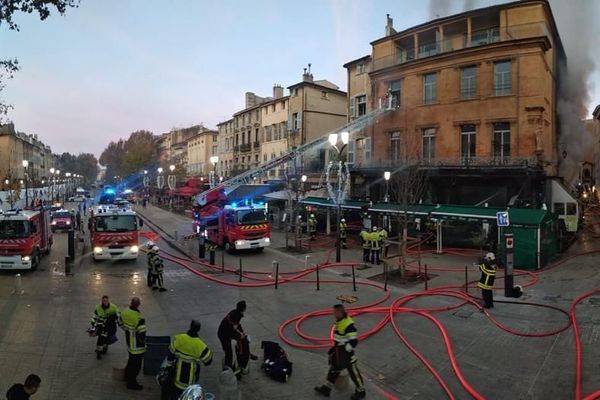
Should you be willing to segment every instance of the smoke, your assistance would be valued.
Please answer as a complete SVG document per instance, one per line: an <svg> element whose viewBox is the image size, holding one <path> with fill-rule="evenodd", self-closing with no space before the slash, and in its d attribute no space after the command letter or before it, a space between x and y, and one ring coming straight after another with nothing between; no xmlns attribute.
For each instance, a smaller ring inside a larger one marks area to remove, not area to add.
<svg viewBox="0 0 600 400"><path fill-rule="evenodd" d="M429 18L430 20L439 18L447 16L451 13L451 2L447 0L429 0L428 10Z"/></svg>

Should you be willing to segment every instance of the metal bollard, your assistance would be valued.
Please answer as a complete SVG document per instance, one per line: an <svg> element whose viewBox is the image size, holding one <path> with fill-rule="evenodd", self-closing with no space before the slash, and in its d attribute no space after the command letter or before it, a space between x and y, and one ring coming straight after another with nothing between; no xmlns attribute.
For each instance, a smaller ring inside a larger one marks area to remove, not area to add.
<svg viewBox="0 0 600 400"><path fill-rule="evenodd" d="M425 290L428 290L428 268L427 264L424 265L425 273Z"/></svg>
<svg viewBox="0 0 600 400"><path fill-rule="evenodd" d="M320 290L320 283L319 268L320 264L317 263L316 266L316 274L317 286L317 290Z"/></svg>
<svg viewBox="0 0 600 400"><path fill-rule="evenodd" d="M214 247L211 247L209 251L209 264L211 265L215 265L215 251Z"/></svg>
<svg viewBox="0 0 600 400"><path fill-rule="evenodd" d="M279 264L277 261L273 261L274 266L275 278L275 289L278 289L278 284L279 268Z"/></svg>
<svg viewBox="0 0 600 400"><path fill-rule="evenodd" d="M204 259L205 257L206 248L205 247L205 242L204 238L200 238L198 241L198 258L200 259Z"/></svg>
<svg viewBox="0 0 600 400"><path fill-rule="evenodd" d="M465 266L465 293L468 293L468 266Z"/></svg>
<svg viewBox="0 0 600 400"><path fill-rule="evenodd" d="M308 269L309 263L310 255L305 255L305 269Z"/></svg>
<svg viewBox="0 0 600 400"><path fill-rule="evenodd" d="M355 264L352 264L352 273L353 287L353 291L356 291L356 283L355 268Z"/></svg>
<svg viewBox="0 0 600 400"><path fill-rule="evenodd" d="M388 266L387 262L384 262L384 291L387 291L388 279Z"/></svg>
<svg viewBox="0 0 600 400"><path fill-rule="evenodd" d="M225 271L224 261L225 253L224 249L222 249L221 252L221 265L222 273L226 272Z"/></svg>
<svg viewBox="0 0 600 400"><path fill-rule="evenodd" d="M14 294L16 294L20 295L24 293L24 291L22 288L22 281L21 274L16 274L15 277L15 285Z"/></svg>
<svg viewBox="0 0 600 400"><path fill-rule="evenodd" d="M240 257L239 262L239 282L242 282L242 260Z"/></svg>
<svg viewBox="0 0 600 400"><path fill-rule="evenodd" d="M67 254L67 256L65 256L65 275L69 275L71 272L71 265L70 258Z"/></svg>

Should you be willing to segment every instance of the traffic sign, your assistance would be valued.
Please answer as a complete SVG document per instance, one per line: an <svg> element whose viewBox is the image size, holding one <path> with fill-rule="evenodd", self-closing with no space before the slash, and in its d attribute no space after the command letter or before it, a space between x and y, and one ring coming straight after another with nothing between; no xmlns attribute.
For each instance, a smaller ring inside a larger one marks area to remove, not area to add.
<svg viewBox="0 0 600 400"><path fill-rule="evenodd" d="M500 227L507 227L510 225L509 222L509 215L508 211L503 211L501 212L497 212L496 217L497 215L497 225Z"/></svg>

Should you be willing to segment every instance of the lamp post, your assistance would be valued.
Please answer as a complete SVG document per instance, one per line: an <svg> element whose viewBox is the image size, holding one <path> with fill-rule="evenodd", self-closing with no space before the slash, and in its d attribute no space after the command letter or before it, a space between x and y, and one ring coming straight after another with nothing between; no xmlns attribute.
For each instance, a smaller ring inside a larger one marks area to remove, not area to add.
<svg viewBox="0 0 600 400"><path fill-rule="evenodd" d="M171 164L169 168L170 173L167 178L167 183L170 190L170 194L169 199L170 197L169 204L169 209L172 210L173 206L173 191L176 186L176 175L174 175L175 167L176 169L175 165Z"/></svg>
<svg viewBox="0 0 600 400"><path fill-rule="evenodd" d="M66 172L65 175L66 180L65 181L64 201L64 203L66 203L68 199L68 195L70 192L70 186L71 178L72 174L70 172Z"/></svg>
<svg viewBox="0 0 600 400"><path fill-rule="evenodd" d="M209 173L209 179L210 187L212 188L216 186L217 185L216 178L216 167L219 160L219 156L210 156L210 161L213 167L211 171Z"/></svg>
<svg viewBox="0 0 600 400"><path fill-rule="evenodd" d="M52 166L49 170L49 171L51 175L50 180L51 178L51 192L50 203L53 203L54 201L54 176L55 170Z"/></svg>
<svg viewBox="0 0 600 400"><path fill-rule="evenodd" d="M59 202L60 200L60 190L61 188L60 183L60 179L59 181L59 185L56 190L56 201ZM58 180L60 176L61 171L57 169L55 172L56 175L55 180Z"/></svg>
<svg viewBox="0 0 600 400"><path fill-rule="evenodd" d="M13 191L11 187L10 186L10 181L8 178L4 180L5 185L9 192L9 201L11 209L13 209L14 205L13 195Z"/></svg>
<svg viewBox="0 0 600 400"><path fill-rule="evenodd" d="M338 157L337 163L330 161L327 168L326 174L327 188L331 199L336 206L336 262L341 262L341 239L340 234L341 208L345 195L349 179L349 171L347 163L343 159L343 152L349 141L349 131L344 131L339 134L333 133L329 135L329 142L334 150L336 150ZM332 187L330 179L331 171L337 169L336 188ZM341 147L338 147L338 142L341 142Z"/></svg>
<svg viewBox="0 0 600 400"><path fill-rule="evenodd" d="M389 171L384 171L384 178L386 182L386 193L384 199L385 203L389 202L389 181L391 176L391 172Z"/></svg>
<svg viewBox="0 0 600 400"><path fill-rule="evenodd" d="M24 169L24 173L25 191L25 207L23 208L27 208L29 204L28 199L28 168L29 164L28 160L22 160L22 165Z"/></svg>

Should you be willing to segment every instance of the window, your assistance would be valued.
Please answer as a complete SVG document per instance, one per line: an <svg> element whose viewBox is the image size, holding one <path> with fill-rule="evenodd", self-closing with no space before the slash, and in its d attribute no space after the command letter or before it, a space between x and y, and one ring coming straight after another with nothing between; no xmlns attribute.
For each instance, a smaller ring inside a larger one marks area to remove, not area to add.
<svg viewBox="0 0 600 400"><path fill-rule="evenodd" d="M423 158L426 162L435 159L435 138L436 128L426 128L422 130L423 136Z"/></svg>
<svg viewBox="0 0 600 400"><path fill-rule="evenodd" d="M364 138L364 149L363 147L364 153L364 160L365 162L369 162L371 159L371 137L368 137Z"/></svg>
<svg viewBox="0 0 600 400"><path fill-rule="evenodd" d="M463 161L467 161L472 158L476 156L476 125L461 125L461 157Z"/></svg>
<svg viewBox="0 0 600 400"><path fill-rule="evenodd" d="M566 215L576 215L577 213L577 207L576 203L572 202L567 202L566 205Z"/></svg>
<svg viewBox="0 0 600 400"><path fill-rule="evenodd" d="M402 81L400 80L394 80L389 82L389 94L391 98L391 106L392 108L396 108L400 106L401 102L401 97Z"/></svg>
<svg viewBox="0 0 600 400"><path fill-rule="evenodd" d="M423 76L423 89L424 99L423 97L424 104L431 104L437 101L437 73L431 73Z"/></svg>
<svg viewBox="0 0 600 400"><path fill-rule="evenodd" d="M356 103L358 117L359 116L365 115L367 111L366 96L367 95L356 96Z"/></svg>
<svg viewBox="0 0 600 400"><path fill-rule="evenodd" d="M260 119L260 109L257 109L256 112L256 121L259 121Z"/></svg>
<svg viewBox="0 0 600 400"><path fill-rule="evenodd" d="M271 109L272 112L275 112L276 110L276 104L274 104L276 103L272 104Z"/></svg>
<svg viewBox="0 0 600 400"><path fill-rule="evenodd" d="M401 159L400 154L400 144L401 136L400 131L395 131L390 133L390 160L394 161L398 161Z"/></svg>
<svg viewBox="0 0 600 400"><path fill-rule="evenodd" d="M265 107L265 114L269 114L269 110L268 107Z"/></svg>
<svg viewBox="0 0 600 400"><path fill-rule="evenodd" d="M327 99L328 97L328 92L326 91L321 91L321 96L323 99Z"/></svg>
<svg viewBox="0 0 600 400"><path fill-rule="evenodd" d="M361 74L365 72L365 65L361 63L359 64L357 64L357 74Z"/></svg>
<svg viewBox="0 0 600 400"><path fill-rule="evenodd" d="M460 93L461 99L472 99L476 97L476 82L477 84L476 75L477 70L476 66L469 66L461 69L461 82Z"/></svg>
<svg viewBox="0 0 600 400"><path fill-rule="evenodd" d="M347 157L347 163L350 164L354 164L355 158L355 140L350 140L348 144Z"/></svg>
<svg viewBox="0 0 600 400"><path fill-rule="evenodd" d="M496 96L511 95L511 61L502 61L494 63L494 95Z"/></svg>
<svg viewBox="0 0 600 400"><path fill-rule="evenodd" d="M283 111L286 107L286 103L287 102L283 101L281 103L281 108Z"/></svg>
<svg viewBox="0 0 600 400"><path fill-rule="evenodd" d="M293 90L293 94L294 96L298 96L298 89L297 88Z"/></svg>
<svg viewBox="0 0 600 400"><path fill-rule="evenodd" d="M259 142L259 128L256 128L255 131L255 142Z"/></svg>
<svg viewBox="0 0 600 400"><path fill-rule="evenodd" d="M265 154L267 153L263 154L263 162L266 162L267 160L267 154Z"/></svg>
<svg viewBox="0 0 600 400"><path fill-rule="evenodd" d="M301 125L301 117L300 113L297 112L292 114L292 130L299 130Z"/></svg>
<svg viewBox="0 0 600 400"><path fill-rule="evenodd" d="M510 156L510 123L495 123L493 126L493 147L494 157L499 158L505 158Z"/></svg>

